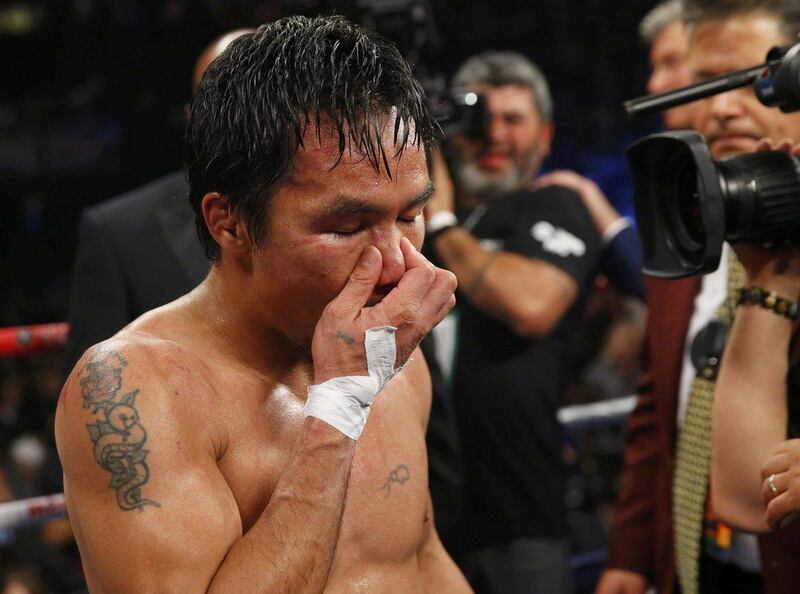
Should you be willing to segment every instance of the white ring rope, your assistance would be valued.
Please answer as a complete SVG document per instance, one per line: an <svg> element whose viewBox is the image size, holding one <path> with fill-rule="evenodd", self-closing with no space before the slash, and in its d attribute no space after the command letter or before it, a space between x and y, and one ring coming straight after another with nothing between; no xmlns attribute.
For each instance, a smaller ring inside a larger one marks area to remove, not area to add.
<svg viewBox="0 0 800 594"><path fill-rule="evenodd" d="M620 397L587 404L569 406L558 409L557 418L567 431L576 431L596 427L600 427L624 423L629 415L635 408L637 401L637 396Z"/></svg>
<svg viewBox="0 0 800 594"><path fill-rule="evenodd" d="M57 494L7 502L0 504L0 530L14 530L40 521L65 517L67 513L63 494Z"/></svg>

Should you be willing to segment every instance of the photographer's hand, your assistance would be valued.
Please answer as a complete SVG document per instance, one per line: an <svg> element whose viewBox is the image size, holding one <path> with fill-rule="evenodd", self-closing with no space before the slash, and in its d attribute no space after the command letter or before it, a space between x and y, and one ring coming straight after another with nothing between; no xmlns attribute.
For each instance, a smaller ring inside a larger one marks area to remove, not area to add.
<svg viewBox="0 0 800 594"><path fill-rule="evenodd" d="M535 180L534 185L536 189L552 185L562 186L572 190L580 196L584 205L592 218L598 233L602 238L612 225L623 218L610 203L600 188L591 180L573 171L563 170L557 170L541 176Z"/></svg>

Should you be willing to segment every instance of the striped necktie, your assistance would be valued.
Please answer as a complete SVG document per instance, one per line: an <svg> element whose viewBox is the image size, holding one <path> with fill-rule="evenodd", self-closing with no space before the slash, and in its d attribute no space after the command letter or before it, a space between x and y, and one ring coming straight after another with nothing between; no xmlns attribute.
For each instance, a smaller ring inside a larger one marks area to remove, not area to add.
<svg viewBox="0 0 800 594"><path fill-rule="evenodd" d="M711 461L711 417L716 373L718 362L714 365L699 369L691 385L684 421L678 437L673 484L673 514L675 555L678 578L682 594L698 594L701 538L708 491ZM729 326L733 321L739 289L744 283L744 270L731 248L729 252L727 293L726 297L715 313L714 319Z"/></svg>

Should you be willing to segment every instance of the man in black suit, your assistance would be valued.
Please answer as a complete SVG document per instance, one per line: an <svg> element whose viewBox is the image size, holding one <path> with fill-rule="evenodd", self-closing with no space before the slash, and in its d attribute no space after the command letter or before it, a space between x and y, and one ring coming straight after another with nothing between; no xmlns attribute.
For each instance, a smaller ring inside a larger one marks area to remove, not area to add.
<svg viewBox="0 0 800 594"><path fill-rule="evenodd" d="M197 238L194 214L187 199L189 189L184 170L179 170L138 188L85 210L81 218L78 248L70 295L68 320L70 329L67 351L67 369L71 369L88 347L108 338L143 313L172 301L196 287L207 275L210 265ZM197 87L207 66L225 49L232 40L252 30L244 29L230 32L215 40L203 52L194 65L193 88Z"/></svg>

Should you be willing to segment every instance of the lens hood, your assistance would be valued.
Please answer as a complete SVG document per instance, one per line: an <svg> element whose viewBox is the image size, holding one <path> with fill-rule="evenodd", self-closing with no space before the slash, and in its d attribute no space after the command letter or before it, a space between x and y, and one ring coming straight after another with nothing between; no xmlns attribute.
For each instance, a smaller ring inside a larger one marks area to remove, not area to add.
<svg viewBox="0 0 800 594"><path fill-rule="evenodd" d="M725 232L725 218L722 189L716 166L702 137L694 131L673 131L648 136L632 144L626 152L634 175L635 185L634 205L638 224L643 240L644 273L652 276L673 279L713 271L719 264Z"/></svg>

